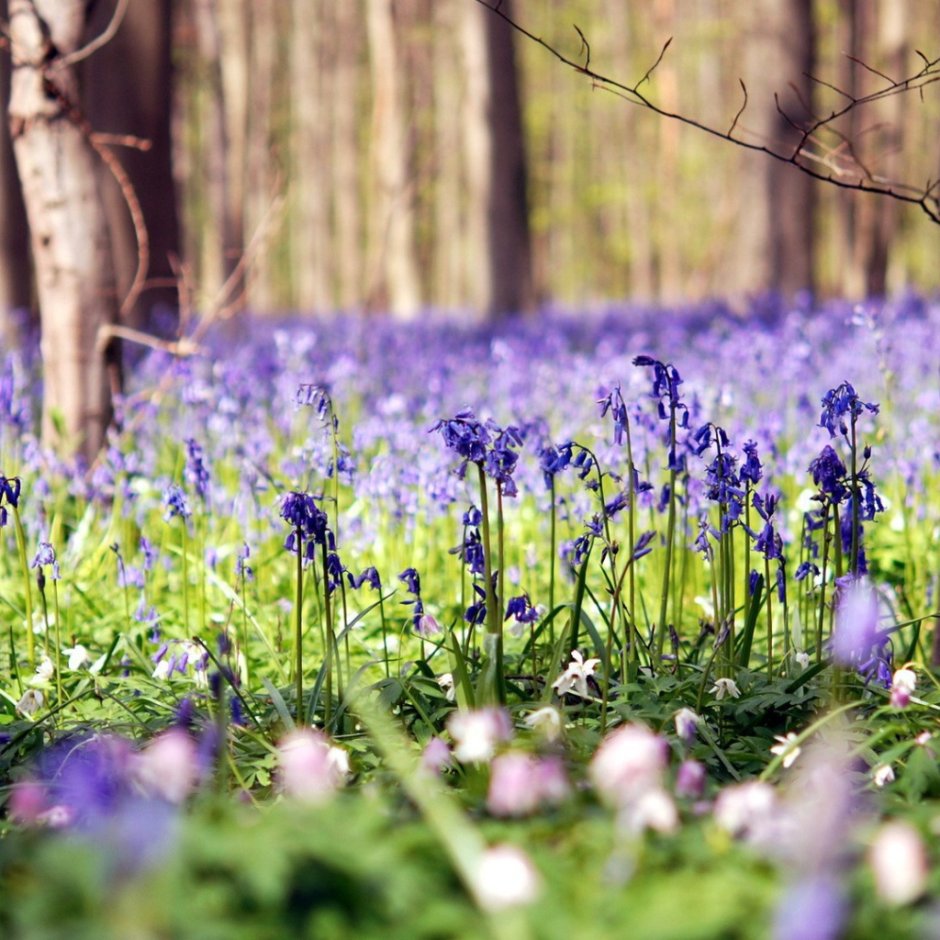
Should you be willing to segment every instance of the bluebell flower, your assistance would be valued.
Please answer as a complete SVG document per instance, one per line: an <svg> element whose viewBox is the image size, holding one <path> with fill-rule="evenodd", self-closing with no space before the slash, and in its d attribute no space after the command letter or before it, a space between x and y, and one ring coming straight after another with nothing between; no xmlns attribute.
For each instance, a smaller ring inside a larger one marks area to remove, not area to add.
<svg viewBox="0 0 940 940"><path fill-rule="evenodd" d="M408 592L413 595L413 599L402 602L412 607L412 620L413 628L418 632L425 613L421 596L420 578L416 569L412 567L404 570L399 576L399 580L405 584Z"/></svg>
<svg viewBox="0 0 940 940"><path fill-rule="evenodd" d="M205 464L204 449L192 438L188 438L186 442L187 450L186 479L191 483L196 494L205 503L208 498L210 476Z"/></svg>
<svg viewBox="0 0 940 940"><path fill-rule="evenodd" d="M317 506L315 498L309 493L292 491L285 495L282 500L280 515L292 528L285 542L285 548L291 552L299 552L302 547L295 542L298 531L307 541L307 559L312 558L314 545L324 545L331 549L334 544L332 533L329 529L327 514Z"/></svg>
<svg viewBox="0 0 940 940"><path fill-rule="evenodd" d="M743 448L745 456L745 460L740 470L740 479L755 486L763 476L763 469L758 456L757 444L753 441L749 440L744 443Z"/></svg>
<svg viewBox="0 0 940 940"><path fill-rule="evenodd" d="M507 620L514 618L517 622L523 624L527 623L531 624L538 620L538 611L531 603L528 594L524 593L521 595L510 598L508 602L504 619Z"/></svg>
<svg viewBox="0 0 940 940"><path fill-rule="evenodd" d="M634 561L644 556L652 551L651 544L657 534L655 530L651 530L643 533L638 537L633 547L631 557Z"/></svg>
<svg viewBox="0 0 940 940"><path fill-rule="evenodd" d="M641 355L633 358L633 365L653 369L653 379L651 395L658 403L658 413L661 420L669 419L671 412L676 414L677 426L681 428L688 428L689 414L687 406L682 402L679 390L682 380L678 370L670 363L665 363L647 355Z"/></svg>
<svg viewBox="0 0 940 940"><path fill-rule="evenodd" d="M163 503L165 507L164 520L169 521L175 517L179 517L185 520L191 516L191 511L184 491L178 484L170 484L165 490L163 494Z"/></svg>
<svg viewBox="0 0 940 940"><path fill-rule="evenodd" d="M551 444L542 447L539 451L539 463L542 470L546 488L551 489L556 475L571 464L573 443L568 442L557 447Z"/></svg>
<svg viewBox="0 0 940 940"><path fill-rule="evenodd" d="M874 415L879 412L879 406L875 403L869 403L861 400L852 385L845 381L837 387L828 391L822 399L822 411L820 421L820 426L826 428L832 438L838 433L847 438L849 433L849 427L846 421L847 417L852 424L865 410Z"/></svg>
<svg viewBox="0 0 940 940"><path fill-rule="evenodd" d="M628 421L627 409L622 394L619 383L610 392L606 397L597 401L601 406L601 418L605 417L609 411L614 427L614 442L617 446L622 444Z"/></svg>
<svg viewBox="0 0 940 940"><path fill-rule="evenodd" d="M248 563L251 553L250 548L247 542L243 542L242 546L238 551L236 561L236 575L239 579L243 577L247 580L251 580L255 577L253 569Z"/></svg>
<svg viewBox="0 0 940 940"><path fill-rule="evenodd" d="M10 505L14 507L18 507L18 502L21 490L21 480L17 477L8 478L0 474L0 505L5 501Z"/></svg>
<svg viewBox="0 0 940 940"><path fill-rule="evenodd" d="M354 576L351 572L347 572L347 577L351 588L358 590L364 583L368 583L374 590L381 592L381 582L379 574L377 570L374 566L369 566L361 571L359 575Z"/></svg>
<svg viewBox="0 0 940 940"><path fill-rule="evenodd" d="M50 542L46 541L41 541L37 552L29 567L34 568L44 569L47 567L52 567L52 580L56 581L60 580L60 571L55 551Z"/></svg>
<svg viewBox="0 0 940 940"><path fill-rule="evenodd" d="M826 445L817 457L810 462L809 469L814 482L831 503L838 504L844 499L848 492L846 484L846 468L836 452L830 445Z"/></svg>
<svg viewBox="0 0 940 940"><path fill-rule="evenodd" d="M464 614L464 620L471 625L477 625L481 624L485 621L487 612L486 601L486 591L477 583L473 583L473 589L478 598L475 602L468 607Z"/></svg>

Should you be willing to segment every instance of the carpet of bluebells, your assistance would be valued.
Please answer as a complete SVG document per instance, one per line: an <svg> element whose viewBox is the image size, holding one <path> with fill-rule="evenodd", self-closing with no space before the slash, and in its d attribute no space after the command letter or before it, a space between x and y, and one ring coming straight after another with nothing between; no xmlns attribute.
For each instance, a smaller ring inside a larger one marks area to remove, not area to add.
<svg viewBox="0 0 940 940"><path fill-rule="evenodd" d="M35 436L41 387L36 345L0 357L0 927L7 937L589 937L613 930L644 938L928 938L940 935L940 640L935 639L940 589L940 302L912 296L865 304L757 301L743 315L716 303L674 310L621 308L574 316L558 312L484 328L435 319L408 325L367 318L232 320L217 327L190 356L130 350L129 384L104 453L89 467L45 453Z"/></svg>

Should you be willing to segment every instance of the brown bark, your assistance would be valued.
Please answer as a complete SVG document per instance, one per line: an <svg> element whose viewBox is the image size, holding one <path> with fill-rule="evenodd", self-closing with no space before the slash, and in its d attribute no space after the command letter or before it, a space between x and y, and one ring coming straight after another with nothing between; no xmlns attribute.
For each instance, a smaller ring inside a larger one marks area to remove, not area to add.
<svg viewBox="0 0 940 940"><path fill-rule="evenodd" d="M531 244L528 217L526 168L519 88L513 34L507 24L477 3L465 5L463 30L467 99L465 109L465 145L468 200L470 253L478 260L471 269L477 273L475 305L487 316L523 311L532 304ZM506 0L502 8L511 16L511 4Z"/></svg>
<svg viewBox="0 0 940 940"><path fill-rule="evenodd" d="M31 259L29 249L29 230L7 122L0 122L0 344L7 349L15 346L18 340L16 326L11 315L13 311L29 307L32 299ZM0 103L5 110L8 106L10 95L10 60L5 55L0 58ZM0 2L0 19L6 21L8 17L7 2Z"/></svg>
<svg viewBox="0 0 940 940"><path fill-rule="evenodd" d="M373 139L372 170L376 183L372 213L372 230L370 239L371 271L374 281L369 304L385 309L395 317L405 320L413 319L418 315L422 300L415 248L413 197L409 144L403 110L403 97L394 8L391 0L367 0L367 19L373 86Z"/></svg>
<svg viewBox="0 0 940 940"><path fill-rule="evenodd" d="M99 342L99 330L117 319L117 305L113 267L107 224L96 180L96 155L67 103L78 100L74 70L62 58L78 49L83 36L85 0L10 0L10 41L14 69L9 110L14 147L30 227L42 326L41 348L44 367L43 440L91 459L101 446L110 416L110 378L105 349Z"/></svg>
<svg viewBox="0 0 940 940"><path fill-rule="evenodd" d="M177 298L170 259L180 254L176 196L171 164L171 5L169 0L151 0L147 3L130 3L114 38L82 64L81 84L85 111L95 132L133 136L149 143L146 150L129 147L114 147L114 151L126 171L141 206L149 243L148 279L158 282L141 294L127 318L139 326L154 305L175 306ZM139 245L127 202L108 167L99 163L98 174L108 217L119 297L126 296L138 267ZM86 38L102 33L112 18L116 0L100 0L95 5ZM116 81L115 76L127 76L125 81Z"/></svg>

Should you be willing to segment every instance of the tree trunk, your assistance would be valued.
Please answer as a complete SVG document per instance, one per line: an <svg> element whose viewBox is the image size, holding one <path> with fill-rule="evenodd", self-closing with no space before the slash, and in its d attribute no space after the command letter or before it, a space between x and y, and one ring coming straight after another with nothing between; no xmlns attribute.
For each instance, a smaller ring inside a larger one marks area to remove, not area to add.
<svg viewBox="0 0 940 940"><path fill-rule="evenodd" d="M477 3L465 4L463 29L467 96L464 131L468 193L470 258L477 258L470 269L476 272L476 306L487 316L523 311L532 305L531 247L527 205L525 153L513 34L507 24ZM510 0L504 0L503 9L512 17Z"/></svg>
<svg viewBox="0 0 940 940"><path fill-rule="evenodd" d="M421 306L422 294L415 249L415 229L409 143L403 113L402 79L396 36L394 10L391 0L367 0L367 19L373 87L373 172L376 182L375 198L372 207L372 229L370 241L371 271L374 282L370 303L374 306L384 306L392 315L404 320L416 319Z"/></svg>
<svg viewBox="0 0 940 940"><path fill-rule="evenodd" d="M71 115L67 102L78 100L74 69L62 58L78 49L85 27L86 0L10 0L10 42L14 69L9 112L15 153L30 227L41 317L44 372L43 442L92 458L101 446L111 414L110 391L117 378L116 360L107 356L114 346L101 347L99 329L116 321L117 313L114 272L106 219L96 181L97 157L85 135Z"/></svg>
<svg viewBox="0 0 940 940"><path fill-rule="evenodd" d="M177 207L171 161L171 5L169 0L150 0L146 3L131 3L113 39L81 65L81 82L85 111L95 132L134 136L149 142L147 150L118 146L112 149L126 172L140 205L149 244L148 280L157 282L143 292L126 316L134 325L145 326L147 314L156 306L175 307L177 298L170 258L180 254ZM125 198L108 167L99 162L98 176L108 218L119 298L126 297L138 270L138 239ZM102 33L114 14L116 0L97 0L86 37ZM114 80L129 63L134 63L133 79L122 83Z"/></svg>
<svg viewBox="0 0 940 940"><path fill-rule="evenodd" d="M0 121L0 343L4 349L9 349L18 343L17 325L11 315L13 311L29 307L32 297L31 259L29 249L29 233L21 187L17 173L8 123ZM10 95L10 60L5 55L0 60L0 102L4 109L8 108ZM0 2L0 19L8 21L7 2Z"/></svg>

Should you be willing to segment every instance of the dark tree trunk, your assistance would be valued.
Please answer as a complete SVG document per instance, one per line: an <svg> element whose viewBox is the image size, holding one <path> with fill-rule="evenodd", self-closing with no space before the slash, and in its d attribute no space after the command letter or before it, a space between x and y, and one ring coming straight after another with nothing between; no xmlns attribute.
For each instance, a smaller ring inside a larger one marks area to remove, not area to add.
<svg viewBox="0 0 940 940"><path fill-rule="evenodd" d="M148 278L158 283L142 292L125 317L136 325L141 325L154 305L174 306L177 300L169 258L179 255L179 229L171 157L171 0L131 2L114 38L82 64L81 79L85 111L95 132L118 135L130 135L150 142L147 150L115 146L114 152L127 173L139 201L149 240ZM97 170L108 219L119 297L125 297L137 271L139 245L126 201L108 168L101 163ZM100 0L94 5L86 39L102 33L113 15L116 0Z"/></svg>

